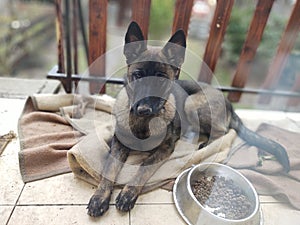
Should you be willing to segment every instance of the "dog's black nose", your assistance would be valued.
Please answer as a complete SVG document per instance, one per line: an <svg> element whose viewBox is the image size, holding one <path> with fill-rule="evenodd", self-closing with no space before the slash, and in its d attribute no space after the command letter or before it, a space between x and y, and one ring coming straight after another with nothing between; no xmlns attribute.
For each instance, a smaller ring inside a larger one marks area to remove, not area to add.
<svg viewBox="0 0 300 225"><path fill-rule="evenodd" d="M143 105L138 105L136 109L136 111L138 116L148 116L152 114L152 108L150 106L146 104L141 104Z"/></svg>

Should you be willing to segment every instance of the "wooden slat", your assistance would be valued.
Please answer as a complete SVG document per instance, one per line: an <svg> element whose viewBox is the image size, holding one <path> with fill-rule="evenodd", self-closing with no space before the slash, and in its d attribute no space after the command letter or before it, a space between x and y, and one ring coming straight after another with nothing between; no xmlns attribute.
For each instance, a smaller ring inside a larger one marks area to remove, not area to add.
<svg viewBox="0 0 300 225"><path fill-rule="evenodd" d="M261 88L268 89L272 89L276 87L280 79L283 70L287 62L290 53L294 46L298 36L300 29L300 0L298 0L295 4L294 8L292 12L285 30L283 34L277 50L277 52L270 65L268 73L266 78ZM261 96L258 103L266 104L270 102L271 98L270 96Z"/></svg>
<svg viewBox="0 0 300 225"><path fill-rule="evenodd" d="M194 1L192 0L176 0L175 7L175 12L173 22L172 32L173 34L178 30L182 28L186 35L188 34L188 30L193 4Z"/></svg>
<svg viewBox="0 0 300 225"><path fill-rule="evenodd" d="M132 20L138 23L143 33L145 39L148 39L148 33L150 17L151 1L152 0L132 0Z"/></svg>
<svg viewBox="0 0 300 225"><path fill-rule="evenodd" d="M72 32L73 56L73 60L74 74L78 74L78 37L77 31L78 27L78 1L80 0L73 0L72 3L73 8L72 9ZM75 86L75 90L77 90L78 84L78 82L74 82Z"/></svg>
<svg viewBox="0 0 300 225"><path fill-rule="evenodd" d="M89 67L89 71L92 76L105 76L105 57L104 55L106 51L106 42L107 20L107 8L108 4L107 0L89 0ZM103 84L91 83L90 86L90 91L93 95L93 93L105 93L105 87ZM97 63L93 62L97 59ZM101 55L101 60L98 59Z"/></svg>
<svg viewBox="0 0 300 225"><path fill-rule="evenodd" d="M64 19L65 17L65 34L66 52L66 77L67 77L64 84L65 91L68 93L71 93L72 91L72 61L71 57L72 53L71 44L71 36L70 9L70 1L64 1L65 14Z"/></svg>
<svg viewBox="0 0 300 225"><path fill-rule="evenodd" d="M225 33L229 20L234 2L234 0L218 0L217 3L212 23L211 24L209 38L206 47L200 72L198 78L198 80L203 82L210 83L212 79L212 72L214 72L221 50L221 46L224 38ZM208 68L211 70L208 73Z"/></svg>
<svg viewBox="0 0 300 225"><path fill-rule="evenodd" d="M57 37L56 38L57 42L58 58L58 71L56 72L63 73L65 72L64 52L63 35L63 26L62 11L61 0L57 0L55 1L56 15L56 33Z"/></svg>
<svg viewBox="0 0 300 225"><path fill-rule="evenodd" d="M256 52L262 38L264 30L268 20L274 1L275 0L259 0L257 3L255 12L254 12L252 20L242 50L239 60L236 72L233 79L232 84L233 87L239 87L241 88L245 86L248 77L250 72L251 65L256 54ZM228 94L228 99L233 102L238 102L241 96L242 92L232 92Z"/></svg>

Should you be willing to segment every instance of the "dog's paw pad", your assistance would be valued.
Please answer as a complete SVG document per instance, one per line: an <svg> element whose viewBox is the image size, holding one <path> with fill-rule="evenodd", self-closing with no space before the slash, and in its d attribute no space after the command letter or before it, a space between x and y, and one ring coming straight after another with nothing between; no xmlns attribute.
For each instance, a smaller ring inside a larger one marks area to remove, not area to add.
<svg viewBox="0 0 300 225"><path fill-rule="evenodd" d="M104 199L100 197L102 196L97 195L93 195L90 200L87 207L88 211L87 214L93 217L96 217L101 216L108 210L109 206L109 201L110 199L108 198Z"/></svg>
<svg viewBox="0 0 300 225"><path fill-rule="evenodd" d="M138 197L137 195L133 193L128 191L129 192L124 192L122 191L118 196L116 199L116 208L121 211L126 212L127 212L133 208Z"/></svg>

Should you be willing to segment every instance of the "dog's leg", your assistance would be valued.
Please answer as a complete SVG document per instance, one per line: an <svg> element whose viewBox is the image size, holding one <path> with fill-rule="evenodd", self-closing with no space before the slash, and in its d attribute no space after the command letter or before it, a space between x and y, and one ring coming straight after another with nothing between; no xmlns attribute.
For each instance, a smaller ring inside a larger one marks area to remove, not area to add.
<svg viewBox="0 0 300 225"><path fill-rule="evenodd" d="M98 186L94 194L91 198L88 205L88 214L93 217L101 216L107 211L109 207L109 203L111 196L115 179L117 176L128 156L129 150L122 145L114 135L112 142L110 151L107 159L104 166L102 177Z"/></svg>
<svg viewBox="0 0 300 225"><path fill-rule="evenodd" d="M122 190L116 199L116 207L121 211L127 212L133 208L135 203L145 184L150 178L157 170L167 159L171 154L174 151L175 143L178 137L170 137L164 140L162 144L158 148L154 149L154 153L151 155L143 162L134 178Z"/></svg>

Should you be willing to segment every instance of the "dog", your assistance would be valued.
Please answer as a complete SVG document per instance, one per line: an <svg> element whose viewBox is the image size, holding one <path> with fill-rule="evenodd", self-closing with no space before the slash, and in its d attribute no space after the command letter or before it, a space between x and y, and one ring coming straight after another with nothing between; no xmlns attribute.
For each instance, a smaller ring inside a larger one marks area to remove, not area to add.
<svg viewBox="0 0 300 225"><path fill-rule="evenodd" d="M118 97L115 105L114 114L116 118L116 124L115 133L112 139L109 154L102 172L107 175L102 177L99 184L87 207L89 216L95 217L103 215L108 209L115 180L130 152L136 150L149 152L149 156L145 159L130 183L125 185L116 199L116 208L121 211L126 212L132 209L145 184L149 179L174 150L175 142L181 138L191 137L198 140L200 136L206 136L206 141L202 146L206 145L225 134L231 129L235 130L239 136L249 144L257 147L273 155L282 165L285 171L289 171L290 165L288 156L284 148L276 142L259 135L245 127L229 102L220 91L207 84L184 80L179 80L180 69L185 57L186 41L185 33L181 30L175 32L163 48L149 47L137 22L130 22L125 38L124 54L127 62L127 72L124 89Z"/></svg>

